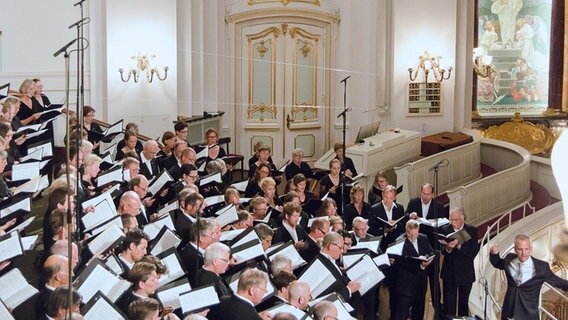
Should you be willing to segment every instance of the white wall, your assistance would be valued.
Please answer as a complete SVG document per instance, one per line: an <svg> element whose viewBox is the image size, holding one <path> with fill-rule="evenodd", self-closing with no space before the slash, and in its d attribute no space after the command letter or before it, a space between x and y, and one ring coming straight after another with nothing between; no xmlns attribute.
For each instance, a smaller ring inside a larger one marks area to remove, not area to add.
<svg viewBox="0 0 568 320"><path fill-rule="evenodd" d="M431 0L427 1L405 0L397 0L392 2L392 63L391 114L391 126L418 131L423 131L423 134L430 134L442 131L453 131L454 115L454 107L463 108L462 102L456 101L454 90L456 76L454 71L451 78L443 82L443 116L414 117L407 116L406 112L408 95L407 91L409 81L408 68L415 67L418 61L418 57L426 51L435 56L443 56L442 63L448 66L455 66L456 57L457 1L453 0Z"/></svg>
<svg viewBox="0 0 568 320"><path fill-rule="evenodd" d="M19 0L17 1L3 1L0 13L0 29L2 33L0 37L0 84L10 82L12 89L18 89L23 79L40 77L43 81L46 94L51 98L52 102L60 102L64 96L64 59L62 54L56 58L52 54L76 37L76 29L69 30L68 26L81 19L79 7L73 7L73 2L66 0L52 0L48 1L30 0ZM74 54L71 61L71 71L75 70L76 62ZM75 101L75 92L73 88L71 102ZM75 84L74 75L72 74L73 87ZM85 10L86 17L89 11Z"/></svg>
<svg viewBox="0 0 568 320"><path fill-rule="evenodd" d="M106 22L107 90L107 121L112 122L123 118L127 121L133 121L139 124L141 132L151 137L155 137L161 134L165 130L173 130L172 122L177 116L177 45L176 0L155 1L151 0L114 0L106 2ZM160 81L155 77L153 82L149 84L145 77L141 76L138 83L134 83L132 79L127 83L122 82L118 71L119 67L127 70L136 64L136 60L130 58L139 54L156 55L151 61L152 66L162 69L164 65L169 67L168 78L164 81Z"/></svg>

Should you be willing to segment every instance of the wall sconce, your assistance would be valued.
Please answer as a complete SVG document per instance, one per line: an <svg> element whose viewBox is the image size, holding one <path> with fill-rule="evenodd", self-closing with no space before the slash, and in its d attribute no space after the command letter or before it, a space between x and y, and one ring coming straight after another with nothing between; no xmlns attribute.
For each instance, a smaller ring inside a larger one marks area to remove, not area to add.
<svg viewBox="0 0 568 320"><path fill-rule="evenodd" d="M132 56L131 59L137 60L137 66L135 69L131 68L128 72L127 78L125 80L123 73L125 69L121 68L119 70L122 82L128 82L132 77L135 83L137 83L141 74L145 71L149 83L152 83L155 74L160 81L164 81L167 77L168 66L164 66L164 74L163 79L160 75L160 71L156 68L152 68L150 63L150 59L157 57L154 55L149 56L138 54L138 56Z"/></svg>
<svg viewBox="0 0 568 320"><path fill-rule="evenodd" d="M417 66L415 69L411 68L408 69L409 73L409 77L411 81L415 81L417 77L420 70L422 70L424 74L424 82L428 83L428 77L431 72L434 76L436 82L441 82L450 78L453 68L451 67L448 68L448 72L446 75L446 69L442 68L440 64L441 56L433 57L428 52L424 52L424 54L419 57L419 61Z"/></svg>
<svg viewBox="0 0 568 320"><path fill-rule="evenodd" d="M479 48L474 48L473 53L473 67L478 76L485 78L488 77L495 71L493 67L492 62L493 57L485 54L484 48L478 47Z"/></svg>

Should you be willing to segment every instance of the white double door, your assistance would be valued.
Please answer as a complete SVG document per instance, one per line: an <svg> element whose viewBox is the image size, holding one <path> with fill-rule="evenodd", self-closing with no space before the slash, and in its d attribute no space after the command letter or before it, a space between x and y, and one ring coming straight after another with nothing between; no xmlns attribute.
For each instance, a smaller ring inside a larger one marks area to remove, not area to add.
<svg viewBox="0 0 568 320"><path fill-rule="evenodd" d="M329 117L329 80L332 74L330 70L330 49L327 44L331 30L330 24L326 23L294 21L286 23L272 22L236 27L237 34L235 64L235 105L236 135L235 140L238 152L245 155L252 155L254 144L261 143L271 146L274 161L277 165L285 159L290 159L292 150L299 147L303 150L307 161L315 160L325 152L330 134L330 130L327 125Z"/></svg>

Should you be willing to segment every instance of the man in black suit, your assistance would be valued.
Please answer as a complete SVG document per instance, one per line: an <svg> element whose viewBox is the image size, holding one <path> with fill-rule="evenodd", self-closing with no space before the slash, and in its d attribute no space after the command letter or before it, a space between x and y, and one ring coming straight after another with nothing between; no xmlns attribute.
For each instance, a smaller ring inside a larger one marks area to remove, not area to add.
<svg viewBox="0 0 568 320"><path fill-rule="evenodd" d="M185 164L194 164L195 166L196 154L195 150L189 147L185 147L182 151L180 155L179 161L168 169L168 172L174 181L178 180L182 177L181 172L181 166Z"/></svg>
<svg viewBox="0 0 568 320"><path fill-rule="evenodd" d="M273 236L272 243L277 244L275 243L287 242L293 239L295 248L299 251L303 249L305 245L305 241L308 236L304 229L299 225L298 226L298 221L302 210L300 205L291 202L287 202L283 207L283 221L281 226L275 231Z"/></svg>
<svg viewBox="0 0 568 320"><path fill-rule="evenodd" d="M505 296L502 310L501 319L504 320L512 318L517 319L539 319L539 298L541 288L544 282L563 290L568 290L568 281L557 276L551 271L547 262L535 258L531 256L532 250L532 244L530 238L524 234L520 234L515 237L514 246L515 253L508 253L504 258L500 258L497 245L490 248L490 262L494 267L505 271L508 286Z"/></svg>
<svg viewBox="0 0 568 320"><path fill-rule="evenodd" d="M121 244L119 253L117 257L120 264L124 272L120 275L125 278L136 262L140 261L147 253L149 238L142 230L138 229L133 229L127 233L125 238Z"/></svg>
<svg viewBox="0 0 568 320"><path fill-rule="evenodd" d="M330 223L328 217L320 217L313 220L308 236L305 241L305 245L303 249L299 252L302 258L307 262L312 261L318 254L320 250L318 243L330 230Z"/></svg>
<svg viewBox="0 0 568 320"><path fill-rule="evenodd" d="M450 224L441 227L439 232L445 235L461 230L462 228L466 230L470 237L470 239L460 244L457 239L446 243L441 253L445 256L441 271L441 278L443 279L444 291L444 313L448 315L457 316L468 316L468 300L472 285L475 280L474 260L479 250L477 236L477 228L471 225L465 224L465 216L462 209L454 209L450 214Z"/></svg>
<svg viewBox="0 0 568 320"><path fill-rule="evenodd" d="M188 147L188 145L187 141L185 141L178 140L175 144L171 155L161 161L160 165L162 170L167 170L169 171L172 167L177 166L181 166L180 162L181 156L182 151L186 148Z"/></svg>
<svg viewBox="0 0 568 320"><path fill-rule="evenodd" d="M396 195L397 191L395 186L387 185L383 191L382 197L382 201L372 206L369 221L369 233L370 233L376 236L384 236L383 241L381 241L381 250L384 252L390 243L394 242L397 237L404 232L404 219L395 224L396 221L404 216L404 206L395 203Z"/></svg>
<svg viewBox="0 0 568 320"><path fill-rule="evenodd" d="M64 286L69 284L69 275L68 260L66 257L59 255L52 255L48 257L43 266L42 277L45 282L39 293L35 298L35 314L37 319L45 318L49 302L56 288L60 286Z"/></svg>
<svg viewBox="0 0 568 320"><path fill-rule="evenodd" d="M176 220L175 225L175 229L181 240L179 248L183 248L189 243L191 236L191 226L195 223L197 218L197 214L202 210L204 199L199 193L194 193L188 194L184 192L181 196L180 194L180 209L182 213ZM181 197L183 195L185 197Z"/></svg>
<svg viewBox="0 0 568 320"><path fill-rule="evenodd" d="M159 151L159 147L156 141L152 140L147 140L144 144L142 152L139 154L140 160L140 174L144 175L148 179L150 179L158 174L158 166L157 161L155 157Z"/></svg>
<svg viewBox="0 0 568 320"><path fill-rule="evenodd" d="M213 285L220 299L224 297L228 298L231 294L231 293L219 275L225 273L228 268L230 260L230 248L224 244L220 243L213 243L207 247L204 253L204 266L198 271L198 277L197 286L200 287L208 285Z"/></svg>
<svg viewBox="0 0 568 320"><path fill-rule="evenodd" d="M129 314L129 307L132 302L147 298L151 295L153 295L158 287L159 283L159 276L158 276L155 264L147 262L137 262L129 272L127 278L132 284L131 288L122 295L116 303L117 307L122 310L125 314Z"/></svg>
<svg viewBox="0 0 568 320"><path fill-rule="evenodd" d="M321 258L320 260L323 264L331 273L337 281L332 285L321 293L320 297L333 292L336 292L342 296L345 301L349 300L353 294L354 294L360 289L361 285L358 281L350 281L344 274L338 265L337 262L341 257L344 251L344 241L343 236L335 232L329 232L324 237L322 243L322 248L317 258Z"/></svg>
<svg viewBox="0 0 568 320"><path fill-rule="evenodd" d="M270 315L266 312L259 314L255 310L254 306L260 303L267 291L268 281L268 276L265 272L255 269L247 269L240 275L236 293L228 299L224 299L219 305L211 308L211 312L206 316L210 319L225 320L243 320L270 319Z"/></svg>
<svg viewBox="0 0 568 320"><path fill-rule="evenodd" d="M448 218L445 210L443 207L437 200L433 199L434 191L434 187L430 183L426 183L421 186L420 192L420 196L410 200L406 209L406 214L408 214L410 219L416 219L420 218L427 219L431 219ZM436 253L435 261L428 266L428 275L430 288L431 300L435 310L436 310L436 303L438 303L440 307L437 311L441 311L441 295L439 279L436 288L438 289L434 290L435 282L439 278L436 272L439 272L440 258L438 253L440 248L435 233L441 233L440 230L436 230L436 225L433 227L425 224L421 224L420 233L425 234L428 238L433 249L435 249Z"/></svg>
<svg viewBox="0 0 568 320"><path fill-rule="evenodd" d="M201 218L200 220L192 225L191 236L190 241L181 252L181 259L188 274L188 279L190 283L191 287L197 287L198 278L198 272L202 267L204 263L203 253L206 248L213 243L219 242L221 231L220 225L214 219L208 218Z"/></svg>
<svg viewBox="0 0 568 320"><path fill-rule="evenodd" d="M427 273L426 269L433 259L425 260L417 259L421 256L433 256L434 252L426 236L419 233L419 224L414 220L409 220L406 224L405 230L406 236L402 253L403 256L396 258L392 266L392 273L395 278L394 285L391 291L391 299L395 299L394 304L394 310L391 310L392 320L405 320L409 317L410 309L412 309L412 314L411 319L416 320L421 320L424 318L425 300L425 295L427 288Z"/></svg>
<svg viewBox="0 0 568 320"><path fill-rule="evenodd" d="M290 285L293 281L297 280L296 276L290 272L280 271L273 276L271 280L276 292L273 296L258 304L255 308L258 312L271 308L275 306L283 303L287 303L289 299L289 292L288 290Z"/></svg>

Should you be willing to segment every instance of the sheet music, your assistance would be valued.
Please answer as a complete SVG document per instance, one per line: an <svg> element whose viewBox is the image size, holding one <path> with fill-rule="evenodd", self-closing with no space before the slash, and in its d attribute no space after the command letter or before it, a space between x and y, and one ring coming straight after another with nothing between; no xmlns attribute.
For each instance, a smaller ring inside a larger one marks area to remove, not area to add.
<svg viewBox="0 0 568 320"><path fill-rule="evenodd" d="M283 255L286 256L291 259L292 263L292 267L294 270L301 266L305 265L306 261L303 259L295 248L292 243L289 243L286 247L274 254L269 257L271 262L279 255Z"/></svg>
<svg viewBox="0 0 568 320"><path fill-rule="evenodd" d="M203 186L209 183L214 182L222 183L221 173L216 173L202 178L201 180L200 178L200 186Z"/></svg>
<svg viewBox="0 0 568 320"><path fill-rule="evenodd" d="M186 282L178 286L165 290L157 292L158 299L161 301L163 306L167 307L171 307L175 310L176 309L181 308L180 298L180 294L185 293L191 291L191 287L187 281Z"/></svg>
<svg viewBox="0 0 568 320"><path fill-rule="evenodd" d="M161 258L162 263L166 265L168 269L166 274L161 276L159 280L159 287L164 285L177 279L185 274L183 269L177 256L175 252L167 256Z"/></svg>
<svg viewBox="0 0 568 320"><path fill-rule="evenodd" d="M436 226L436 220L439 228L440 227L450 223L448 219L444 217L445 218L431 219L426 219L418 216L417 221L420 225L421 224L432 227Z"/></svg>
<svg viewBox="0 0 568 320"><path fill-rule="evenodd" d="M167 170L163 170L162 172L148 188L148 193L149 191L152 195L156 195L162 188L167 182L173 181L172 177L170 175Z"/></svg>
<svg viewBox="0 0 568 320"><path fill-rule="evenodd" d="M12 168L12 181L26 180L34 178L39 176L40 162L28 162L26 163L14 164Z"/></svg>
<svg viewBox="0 0 568 320"><path fill-rule="evenodd" d="M96 180L97 184L97 188L111 182L119 182L123 181L123 173L120 166L115 169L112 169L112 168L103 174L99 176Z"/></svg>
<svg viewBox="0 0 568 320"><path fill-rule="evenodd" d="M380 271L373 261L369 255L365 255L361 260L346 271L347 275L351 280L359 282L361 284L361 288L359 290L359 294L363 295L381 281L385 278L384 274Z"/></svg>
<svg viewBox="0 0 568 320"><path fill-rule="evenodd" d="M233 258L237 259L236 260L236 263L239 264L255 258L260 256L264 256L265 254L262 246L260 240L257 239L250 242L252 243L250 244L255 243L255 244L243 250L237 252L233 252L234 245L231 249Z"/></svg>
<svg viewBox="0 0 568 320"><path fill-rule="evenodd" d="M102 222L108 220L117 215L116 209L113 201L111 197L110 193L106 192L96 197L83 202L82 205L83 209L84 209L92 205L95 207L95 211L90 213L85 214L82 219L84 225L86 230L92 229L98 225Z"/></svg>
<svg viewBox="0 0 568 320"><path fill-rule="evenodd" d="M15 133L17 134L18 133L22 132L26 130L29 130L34 132L39 130L41 126L41 122L40 124L34 124L20 127Z"/></svg>
<svg viewBox="0 0 568 320"><path fill-rule="evenodd" d="M378 254L379 252L379 245L381 240L379 238L378 240L368 241L359 241L356 246L352 246L350 250L363 249L367 249L373 252Z"/></svg>
<svg viewBox="0 0 568 320"><path fill-rule="evenodd" d="M42 190L48 187L49 185L49 180L47 175L42 175L44 176L41 176L38 187L38 191Z"/></svg>
<svg viewBox="0 0 568 320"><path fill-rule="evenodd" d="M401 256L402 254L403 249L404 245L404 241L399 242L387 248L386 253L389 254Z"/></svg>
<svg viewBox="0 0 568 320"><path fill-rule="evenodd" d="M164 217L157 220L144 226L143 229L144 233L148 235L151 240L155 238L164 226L171 230L175 230L175 227L172 219L170 215L165 215Z"/></svg>
<svg viewBox="0 0 568 320"><path fill-rule="evenodd" d="M382 266L383 265L390 266L390 261L388 257L388 253L385 253L373 258L373 260L377 266L378 267Z"/></svg>
<svg viewBox="0 0 568 320"><path fill-rule="evenodd" d="M183 312L185 314L191 311L214 305L218 304L220 302L217 294L213 286L208 286L203 288L187 292L179 297L180 304Z"/></svg>
<svg viewBox="0 0 568 320"><path fill-rule="evenodd" d="M309 268L305 270L301 277L298 280L307 282L310 285L312 297L317 297L333 284L336 280L331 273L319 259L313 261L313 264Z"/></svg>
<svg viewBox="0 0 568 320"><path fill-rule="evenodd" d="M167 204L161 209L159 209L158 214L160 217L176 209L179 209L179 203L177 198Z"/></svg>
<svg viewBox="0 0 568 320"><path fill-rule="evenodd" d="M33 235L31 236L22 237L21 239L21 243L24 251L28 251L33 249L33 248L37 242L38 238L38 235Z"/></svg>
<svg viewBox="0 0 568 320"><path fill-rule="evenodd" d="M20 161L21 163L25 162L29 160L33 160L40 161L42 158L42 149L38 149L21 158Z"/></svg>
<svg viewBox="0 0 568 320"><path fill-rule="evenodd" d="M118 133L121 133L123 128L123 120L121 120L114 124L106 130L105 129L104 135L107 136Z"/></svg>
<svg viewBox="0 0 568 320"><path fill-rule="evenodd" d="M112 305L110 305L108 301L107 302L104 298L100 297L87 312L84 316L84 320L98 320L103 319L122 320L126 320L121 314L114 309Z"/></svg>
<svg viewBox="0 0 568 320"><path fill-rule="evenodd" d="M34 193L38 191L41 178L41 177L38 176L34 178L23 184L19 186L14 190L13 194L16 195L23 192L30 193Z"/></svg>
<svg viewBox="0 0 568 320"><path fill-rule="evenodd" d="M85 279L85 280L80 287L76 288L79 293L83 296L84 301L88 301L95 295L97 291L100 291L113 301L108 294L110 293L115 285L117 285L120 279L109 271L99 264L97 264L89 275Z"/></svg>
<svg viewBox="0 0 568 320"><path fill-rule="evenodd" d="M22 231L34 221L36 217L34 216L32 216L20 224L14 227L10 232L20 231L20 232ZM1 258L0 261L2 261Z"/></svg>
<svg viewBox="0 0 568 320"><path fill-rule="evenodd" d="M44 129L40 130L36 132L30 133L26 135L26 139L30 139L43 134L49 130L47 129Z"/></svg>
<svg viewBox="0 0 568 320"><path fill-rule="evenodd" d="M346 268L348 268L356 262L365 255L365 253L362 253L358 254L346 254L342 256L343 262L343 266Z"/></svg>
<svg viewBox="0 0 568 320"><path fill-rule="evenodd" d="M173 233L173 231L169 229L168 228L165 232L156 244L155 244L150 253L155 256L171 248L175 248L181 243L181 239Z"/></svg>
<svg viewBox="0 0 568 320"><path fill-rule="evenodd" d="M10 233L3 235L0 239L0 261L4 261L23 254L21 239L19 232Z"/></svg>
<svg viewBox="0 0 568 320"><path fill-rule="evenodd" d="M15 320L11 313L10 312L4 304L0 300L0 319L13 320Z"/></svg>
<svg viewBox="0 0 568 320"><path fill-rule="evenodd" d="M276 171L283 173L284 173L287 166L290 162L290 160L288 160Z"/></svg>
<svg viewBox="0 0 568 320"><path fill-rule="evenodd" d="M211 196L204 199L205 207L217 204L223 202L224 202L224 195L218 195L214 196Z"/></svg>
<svg viewBox="0 0 568 320"><path fill-rule="evenodd" d="M5 303L6 307L13 309L31 297L39 291L29 284L19 269L15 268L10 271L0 278L0 288L3 288L0 291L0 299Z"/></svg>
<svg viewBox="0 0 568 320"><path fill-rule="evenodd" d="M224 231L221 233L220 242L229 241L233 240L236 237L242 232L244 231L242 230L227 230L229 231Z"/></svg>
<svg viewBox="0 0 568 320"><path fill-rule="evenodd" d="M203 172L205 171L206 161L205 161L199 166L198 171L199 172Z"/></svg>
<svg viewBox="0 0 568 320"><path fill-rule="evenodd" d="M63 107L60 108L50 109L40 112L40 115L44 115L45 114L54 112L61 113L63 109Z"/></svg>
<svg viewBox="0 0 568 320"><path fill-rule="evenodd" d="M104 231L112 225L115 225L122 229L123 227L122 221L119 215L112 217L111 219L104 222L103 222L88 232L92 235L90 236L95 236L99 234Z"/></svg>
<svg viewBox="0 0 568 320"><path fill-rule="evenodd" d="M321 199L321 201L323 201L327 199L329 195L329 192L327 192Z"/></svg>
<svg viewBox="0 0 568 320"><path fill-rule="evenodd" d="M121 266L119 262L117 257L113 254L112 254L108 256L104 262L106 266L110 268L111 270L117 274L122 274L124 271Z"/></svg>
<svg viewBox="0 0 568 320"><path fill-rule="evenodd" d="M51 142L46 142L46 143L36 146L28 148L28 154L31 152L33 152L39 149L42 149L42 153L43 157L51 157L53 156L53 152Z"/></svg>
<svg viewBox="0 0 568 320"><path fill-rule="evenodd" d="M215 222L216 221L220 224L221 228L222 228L238 220L237 210L235 206L233 205L229 205L227 209L223 210L224 209L217 211L224 211L220 215L215 218Z"/></svg>
<svg viewBox="0 0 568 320"><path fill-rule="evenodd" d="M119 279L118 281L112 288L108 293L107 296L112 302L116 302L121 295L127 290L129 289L132 284L128 281L123 279Z"/></svg>
<svg viewBox="0 0 568 320"><path fill-rule="evenodd" d="M287 243L285 242L280 242L282 243L275 244L271 246L266 250L266 254L270 256L272 252L278 249L283 246L287 245Z"/></svg>
<svg viewBox="0 0 568 320"><path fill-rule="evenodd" d="M249 180L245 180L243 181L231 184L231 186L240 192L245 192L246 189L248 185Z"/></svg>
<svg viewBox="0 0 568 320"><path fill-rule="evenodd" d="M111 224L111 225L89 243L88 247L91 252L95 256L99 255L105 251L114 243L120 238L125 236L123 230L115 224Z"/></svg>
<svg viewBox="0 0 568 320"><path fill-rule="evenodd" d="M197 154L195 159L207 158L208 157L209 147L210 146L206 146Z"/></svg>
<svg viewBox="0 0 568 320"><path fill-rule="evenodd" d="M255 231L248 229L250 230L242 231L244 232L248 232L245 236L238 241L232 245L232 247L236 247L254 240L256 240L260 241Z"/></svg>
<svg viewBox="0 0 568 320"><path fill-rule="evenodd" d="M1 210L0 211L0 218L3 218L19 210L24 210L22 211L30 212L31 210L31 197L27 197L22 199L15 203L11 204L7 207Z"/></svg>

